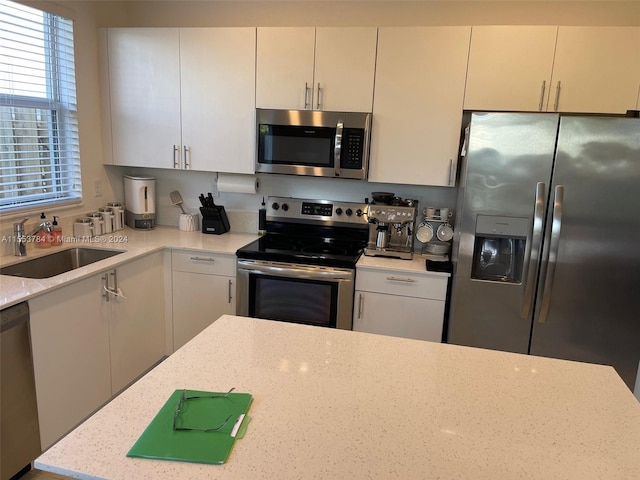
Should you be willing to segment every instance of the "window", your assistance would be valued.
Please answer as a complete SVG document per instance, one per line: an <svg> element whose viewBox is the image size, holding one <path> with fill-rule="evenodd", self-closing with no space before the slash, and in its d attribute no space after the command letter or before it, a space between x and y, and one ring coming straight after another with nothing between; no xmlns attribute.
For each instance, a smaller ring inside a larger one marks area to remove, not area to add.
<svg viewBox="0 0 640 480"><path fill-rule="evenodd" d="M22 209L81 202L81 186L74 61L73 24L70 20L6 0L0 0L0 214Z"/></svg>

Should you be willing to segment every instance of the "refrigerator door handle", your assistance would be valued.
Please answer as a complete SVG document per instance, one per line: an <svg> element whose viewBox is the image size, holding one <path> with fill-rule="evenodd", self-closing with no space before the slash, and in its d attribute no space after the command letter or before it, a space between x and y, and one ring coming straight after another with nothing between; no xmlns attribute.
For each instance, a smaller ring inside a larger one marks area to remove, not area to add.
<svg viewBox="0 0 640 480"><path fill-rule="evenodd" d="M531 241L528 246L528 250L525 257L529 259L526 272L523 302L521 313L521 318L525 319L530 318L534 297L535 287L535 283L538 273L537 267L539 264L538 260L542 241L543 231L543 224L545 208L545 198L546 184L543 182L537 182L536 188L533 224Z"/></svg>
<svg viewBox="0 0 640 480"><path fill-rule="evenodd" d="M552 219L551 236L548 254L547 265L542 298L541 306L538 317L538 322L542 323L546 322L550 306L555 271L560 240L561 229L563 209L563 204L564 186L558 184L555 188L555 196Z"/></svg>

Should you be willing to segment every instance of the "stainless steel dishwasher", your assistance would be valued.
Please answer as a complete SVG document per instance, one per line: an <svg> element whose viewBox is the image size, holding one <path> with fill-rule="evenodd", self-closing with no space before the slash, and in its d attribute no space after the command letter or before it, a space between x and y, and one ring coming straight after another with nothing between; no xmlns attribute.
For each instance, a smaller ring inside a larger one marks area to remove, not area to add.
<svg viewBox="0 0 640 480"><path fill-rule="evenodd" d="M41 452L33 363L31 351L29 323L29 306L24 302L0 311L0 419L1 430L0 445L0 480L8 479L29 465Z"/></svg>

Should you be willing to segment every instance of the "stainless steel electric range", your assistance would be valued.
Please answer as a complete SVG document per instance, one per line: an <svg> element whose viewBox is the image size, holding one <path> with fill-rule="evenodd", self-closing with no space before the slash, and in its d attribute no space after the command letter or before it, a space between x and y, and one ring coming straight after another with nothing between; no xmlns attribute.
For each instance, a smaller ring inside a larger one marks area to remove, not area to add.
<svg viewBox="0 0 640 480"><path fill-rule="evenodd" d="M267 203L266 234L262 237L237 251L237 315L351 330L355 279L355 265L368 241L368 223L364 214L367 207L366 203L339 202L278 197L269 197Z"/></svg>

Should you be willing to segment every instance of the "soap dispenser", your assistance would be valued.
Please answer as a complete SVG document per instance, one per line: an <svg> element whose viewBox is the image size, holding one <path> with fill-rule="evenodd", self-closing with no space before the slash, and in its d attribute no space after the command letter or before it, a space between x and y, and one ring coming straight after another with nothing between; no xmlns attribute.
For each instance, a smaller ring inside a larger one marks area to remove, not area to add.
<svg viewBox="0 0 640 480"><path fill-rule="evenodd" d="M259 210L258 224L258 233L261 237L262 236L266 234L266 215L265 200L263 196L262 200L261 207Z"/></svg>
<svg viewBox="0 0 640 480"><path fill-rule="evenodd" d="M37 232L35 240L37 248L50 248L51 244L50 232L48 232L42 228ZM44 212L42 212L40 218L41 226L46 220L46 216Z"/></svg>
<svg viewBox="0 0 640 480"><path fill-rule="evenodd" d="M53 216L53 223L52 221L53 228L51 245L53 246L57 246L62 245L63 241L62 234L62 227L60 227L57 220L60 217L56 216Z"/></svg>

